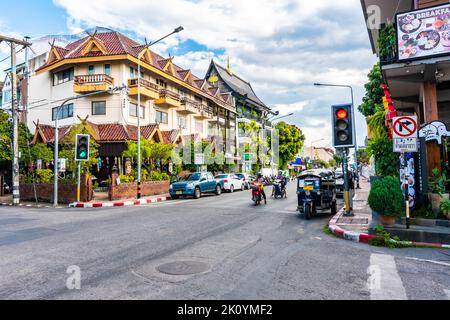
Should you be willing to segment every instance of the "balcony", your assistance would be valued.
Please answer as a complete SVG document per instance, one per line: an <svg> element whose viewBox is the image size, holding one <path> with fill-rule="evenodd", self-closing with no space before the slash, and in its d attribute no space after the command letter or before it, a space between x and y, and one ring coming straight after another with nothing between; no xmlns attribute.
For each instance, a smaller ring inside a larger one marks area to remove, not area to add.
<svg viewBox="0 0 450 320"><path fill-rule="evenodd" d="M160 98L158 85L141 78L139 82L140 82L140 92L141 96L156 100ZM129 95L132 96L137 96L138 94L138 78L133 78L128 80Z"/></svg>
<svg viewBox="0 0 450 320"><path fill-rule="evenodd" d="M213 118L213 111L210 107L201 105L203 106L200 107L202 107L199 113L194 114L194 117L200 120L209 120Z"/></svg>
<svg viewBox="0 0 450 320"><path fill-rule="evenodd" d="M193 114L197 115L201 112L202 108L202 104L194 100L192 100L186 97L181 97L180 101L181 105L177 110L178 113L186 115Z"/></svg>
<svg viewBox="0 0 450 320"><path fill-rule="evenodd" d="M85 93L99 91L107 90L114 85L114 79L106 74L97 74L93 75L85 75L75 76L74 81L74 93Z"/></svg>
<svg viewBox="0 0 450 320"><path fill-rule="evenodd" d="M180 98L179 94L174 93L165 89L161 89L159 92L159 98L155 101L155 105L156 105L163 108L180 108L181 106Z"/></svg>

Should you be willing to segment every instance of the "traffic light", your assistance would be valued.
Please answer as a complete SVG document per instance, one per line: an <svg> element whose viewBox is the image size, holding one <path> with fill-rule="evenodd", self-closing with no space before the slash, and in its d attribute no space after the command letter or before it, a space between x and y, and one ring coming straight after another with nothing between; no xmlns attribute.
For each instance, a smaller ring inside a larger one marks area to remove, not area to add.
<svg viewBox="0 0 450 320"><path fill-rule="evenodd" d="M89 146L90 136L88 135L79 134L76 136L75 155L75 160L78 161L88 161L89 159Z"/></svg>
<svg viewBox="0 0 450 320"><path fill-rule="evenodd" d="M340 105L332 106L332 117L333 139L333 146L336 148L350 148L355 146L355 140L353 128L354 125L353 120L353 116L352 107L349 103L348 105Z"/></svg>

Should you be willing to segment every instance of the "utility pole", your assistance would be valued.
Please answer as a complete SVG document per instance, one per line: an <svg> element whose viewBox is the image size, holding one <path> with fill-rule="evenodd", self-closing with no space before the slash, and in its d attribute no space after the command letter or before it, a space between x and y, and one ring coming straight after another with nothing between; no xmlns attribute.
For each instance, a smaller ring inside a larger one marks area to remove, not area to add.
<svg viewBox="0 0 450 320"><path fill-rule="evenodd" d="M12 95L11 106L13 126L12 156L12 175L13 205L15 206L19 205L20 201L19 180L19 147L18 143L19 115L18 107L17 90L17 86L16 55L16 47L21 45L26 48L32 44L28 42L0 35L0 42L4 41L10 44L11 52L11 72L10 76L11 82L11 89Z"/></svg>

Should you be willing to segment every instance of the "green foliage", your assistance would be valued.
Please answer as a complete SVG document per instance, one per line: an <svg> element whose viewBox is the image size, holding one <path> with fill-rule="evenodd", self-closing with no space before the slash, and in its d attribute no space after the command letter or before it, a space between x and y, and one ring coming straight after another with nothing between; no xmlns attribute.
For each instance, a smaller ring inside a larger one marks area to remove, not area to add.
<svg viewBox="0 0 450 320"><path fill-rule="evenodd" d="M368 126L371 131L373 136L372 138L375 139L379 139L384 137L387 136L387 128L385 122L386 113L385 110L378 110L372 115L368 117L367 118L367 122Z"/></svg>
<svg viewBox="0 0 450 320"><path fill-rule="evenodd" d="M119 178L121 183L133 183L135 180L134 176L120 175Z"/></svg>
<svg viewBox="0 0 450 320"><path fill-rule="evenodd" d="M395 52L396 42L396 32L393 23L388 23L385 27L380 30L378 42L379 54L382 60L384 60L388 59L393 56L394 52Z"/></svg>
<svg viewBox="0 0 450 320"><path fill-rule="evenodd" d="M337 153L334 156L333 154L333 159L336 165L336 166L340 166L342 165L343 159L342 155L341 155Z"/></svg>
<svg viewBox="0 0 450 320"><path fill-rule="evenodd" d="M30 147L31 159L33 161L41 160L44 162L50 162L53 158L54 155L52 149L50 148L45 144L39 143L41 144L36 144Z"/></svg>
<svg viewBox="0 0 450 320"><path fill-rule="evenodd" d="M443 212L447 214L450 212L450 200L445 200L440 204L440 208L442 211Z"/></svg>
<svg viewBox="0 0 450 320"><path fill-rule="evenodd" d="M52 171L52 170L47 169L44 169L40 170L36 170L35 175L35 182L39 184L49 184L53 183L53 179L54 175Z"/></svg>
<svg viewBox="0 0 450 320"><path fill-rule="evenodd" d="M323 160L322 160L318 159L320 160L314 160L312 163L314 167L328 169L330 166L331 165L327 162Z"/></svg>
<svg viewBox="0 0 450 320"><path fill-rule="evenodd" d="M141 160L144 161L146 160L150 162L150 169L155 170L157 160L158 161L165 161L171 158L174 145L170 144L157 143L153 143L145 139L141 139ZM122 156L126 158L131 158L137 160L138 156L138 150L137 142L131 141L126 142L127 147Z"/></svg>
<svg viewBox="0 0 450 320"><path fill-rule="evenodd" d="M8 113L0 109L0 161L12 161L12 148L13 126L12 121ZM19 123L19 136L18 140L19 147L19 151L21 155L21 160L29 163L28 142L31 137L31 135L27 127L24 123Z"/></svg>
<svg viewBox="0 0 450 320"><path fill-rule="evenodd" d="M391 216L396 217L401 215L403 211L404 207L404 196L400 186L400 181L396 178L391 176L387 176L380 180L375 181L371 188L368 199L369 207L374 211L386 216Z"/></svg>
<svg viewBox="0 0 450 320"><path fill-rule="evenodd" d="M361 113L366 117L373 115L379 110L384 110L382 102L383 92L381 86L383 82L382 77L381 69L379 64L375 64L368 76L369 81L365 85L366 93L362 100L362 104L358 108Z"/></svg>
<svg viewBox="0 0 450 320"><path fill-rule="evenodd" d="M369 244L374 246L383 247L387 247L392 249L397 248L407 248L412 247L412 243L407 241L402 241L396 236L392 238L390 234L386 231L382 225L379 225L375 227L376 237L377 235L377 237L369 241Z"/></svg>
<svg viewBox="0 0 450 320"><path fill-rule="evenodd" d="M445 193L446 189L446 183L450 182L450 181L443 172L442 175L436 167L432 171L432 175L429 179L429 189L431 193L433 193L438 194L442 196Z"/></svg>
<svg viewBox="0 0 450 320"><path fill-rule="evenodd" d="M414 210L412 214L415 218L434 219L435 219L435 213L434 213L430 204L426 205L423 205L419 208Z"/></svg>
<svg viewBox="0 0 450 320"><path fill-rule="evenodd" d="M376 174L379 176L399 176L399 162L398 155L393 152L393 145L387 134L377 139L373 139L369 141L368 150L368 155L373 155L375 159L376 169Z"/></svg>
<svg viewBox="0 0 450 320"><path fill-rule="evenodd" d="M280 162L279 167L280 169L285 170L287 166L303 148L304 144L305 137L300 128L294 125L287 124L286 122L280 122L275 126L278 131L279 139L279 158Z"/></svg>
<svg viewBox="0 0 450 320"><path fill-rule="evenodd" d="M77 134L90 134L84 125L81 123L73 126L65 137L61 144L59 155L60 159L67 158L66 166L67 170L74 173L77 169L77 164L75 160L75 142ZM89 150L90 152L89 157L89 161L81 162L81 167L82 173L85 169L88 171L91 166L97 163L98 153L98 148L99 146L92 136L90 138Z"/></svg>
<svg viewBox="0 0 450 320"><path fill-rule="evenodd" d="M357 153L358 163L363 164L368 164L369 162L369 157L366 150L362 149L358 149Z"/></svg>

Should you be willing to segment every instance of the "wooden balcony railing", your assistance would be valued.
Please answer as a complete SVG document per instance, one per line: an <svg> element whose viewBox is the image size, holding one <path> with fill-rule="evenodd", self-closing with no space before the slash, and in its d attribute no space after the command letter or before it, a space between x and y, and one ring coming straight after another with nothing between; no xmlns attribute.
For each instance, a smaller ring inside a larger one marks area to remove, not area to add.
<svg viewBox="0 0 450 320"><path fill-rule="evenodd" d="M153 83L141 78L140 81L139 80L141 86L147 89L157 92L159 91L159 88L157 84ZM128 86L131 88L138 87L138 78L133 78L128 80Z"/></svg>
<svg viewBox="0 0 450 320"><path fill-rule="evenodd" d="M196 109L197 112L201 112L203 109L203 105L200 103L194 100L190 99L186 97L181 97L181 105L185 107L192 108Z"/></svg>
<svg viewBox="0 0 450 320"><path fill-rule="evenodd" d="M160 97L161 99L165 98L169 98L173 99L177 101L180 101L180 95L176 93L169 91L166 89L161 89L159 93L160 93Z"/></svg>

